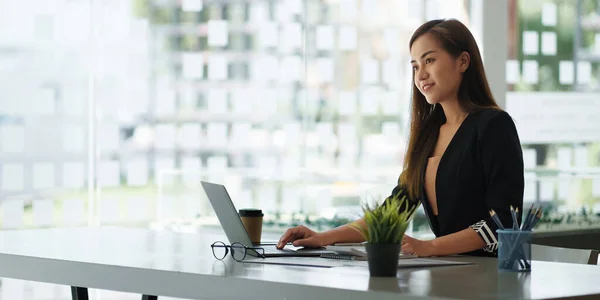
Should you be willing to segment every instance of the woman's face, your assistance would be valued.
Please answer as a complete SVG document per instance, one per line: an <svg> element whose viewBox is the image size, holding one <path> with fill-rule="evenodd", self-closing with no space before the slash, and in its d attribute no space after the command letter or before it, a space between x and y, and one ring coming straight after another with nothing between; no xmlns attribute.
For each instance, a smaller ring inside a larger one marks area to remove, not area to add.
<svg viewBox="0 0 600 300"><path fill-rule="evenodd" d="M464 52L457 59L442 48L440 43L431 33L426 33L415 40L410 51L415 85L424 96L429 104L441 103L448 100L452 101L457 99L458 92L462 79L462 75L468 66L469 60L468 54Z"/></svg>

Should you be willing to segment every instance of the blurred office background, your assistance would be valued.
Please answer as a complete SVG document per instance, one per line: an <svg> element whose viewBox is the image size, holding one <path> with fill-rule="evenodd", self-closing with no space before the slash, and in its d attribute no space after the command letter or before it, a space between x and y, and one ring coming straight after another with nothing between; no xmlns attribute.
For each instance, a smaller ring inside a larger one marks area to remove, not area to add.
<svg viewBox="0 0 600 300"><path fill-rule="evenodd" d="M516 119L523 147L526 170L525 206L537 201L549 210L542 229L556 232L568 228L600 228L600 195L600 0L116 0L0 0L0 229L5 230L52 227L114 225L188 231L217 223L198 181L202 180L225 183L237 207L257 207L266 211L266 230L277 232L295 224L308 224L318 230L336 226L359 216L362 201L381 200L392 190L401 171L406 139L411 80L408 41L413 31L422 23L433 18L456 18L470 26L482 49L490 82L499 103ZM427 237L427 223L418 213L411 233Z"/></svg>

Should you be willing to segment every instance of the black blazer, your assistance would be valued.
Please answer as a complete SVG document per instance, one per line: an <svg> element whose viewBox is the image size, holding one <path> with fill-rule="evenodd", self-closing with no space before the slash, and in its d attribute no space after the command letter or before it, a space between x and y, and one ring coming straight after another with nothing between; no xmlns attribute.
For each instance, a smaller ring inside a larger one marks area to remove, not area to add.
<svg viewBox="0 0 600 300"><path fill-rule="evenodd" d="M515 125L508 113L493 109L486 109L468 115L455 134L440 160L435 184L438 210L438 216L433 215L430 204L423 189L420 201L423 207L433 233L438 237L454 233L472 227L486 243L486 248L465 254L489 256L497 256L497 227L489 215L489 210L493 208L506 228L512 226L511 205L523 212L524 173L522 149Z"/></svg>

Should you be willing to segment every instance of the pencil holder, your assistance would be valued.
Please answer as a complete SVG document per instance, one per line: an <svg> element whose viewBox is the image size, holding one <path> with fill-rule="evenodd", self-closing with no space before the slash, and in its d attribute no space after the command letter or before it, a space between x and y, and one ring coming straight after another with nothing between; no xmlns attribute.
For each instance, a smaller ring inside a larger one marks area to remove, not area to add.
<svg viewBox="0 0 600 300"><path fill-rule="evenodd" d="M524 272L531 272L531 231L521 230L497 230L498 236L498 270L501 271Z"/></svg>

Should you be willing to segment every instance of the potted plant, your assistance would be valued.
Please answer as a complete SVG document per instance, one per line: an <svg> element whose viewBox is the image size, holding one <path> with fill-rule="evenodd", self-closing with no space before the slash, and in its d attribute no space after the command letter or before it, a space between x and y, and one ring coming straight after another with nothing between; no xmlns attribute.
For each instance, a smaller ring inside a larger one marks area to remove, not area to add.
<svg viewBox="0 0 600 300"><path fill-rule="evenodd" d="M367 203L363 205L364 219L367 228L361 226L356 223L351 225L360 232L366 241L366 247L369 270L371 276L396 276L402 239L412 217L418 205L410 202L404 189L399 189L397 193L389 196L383 204L371 204Z"/></svg>

